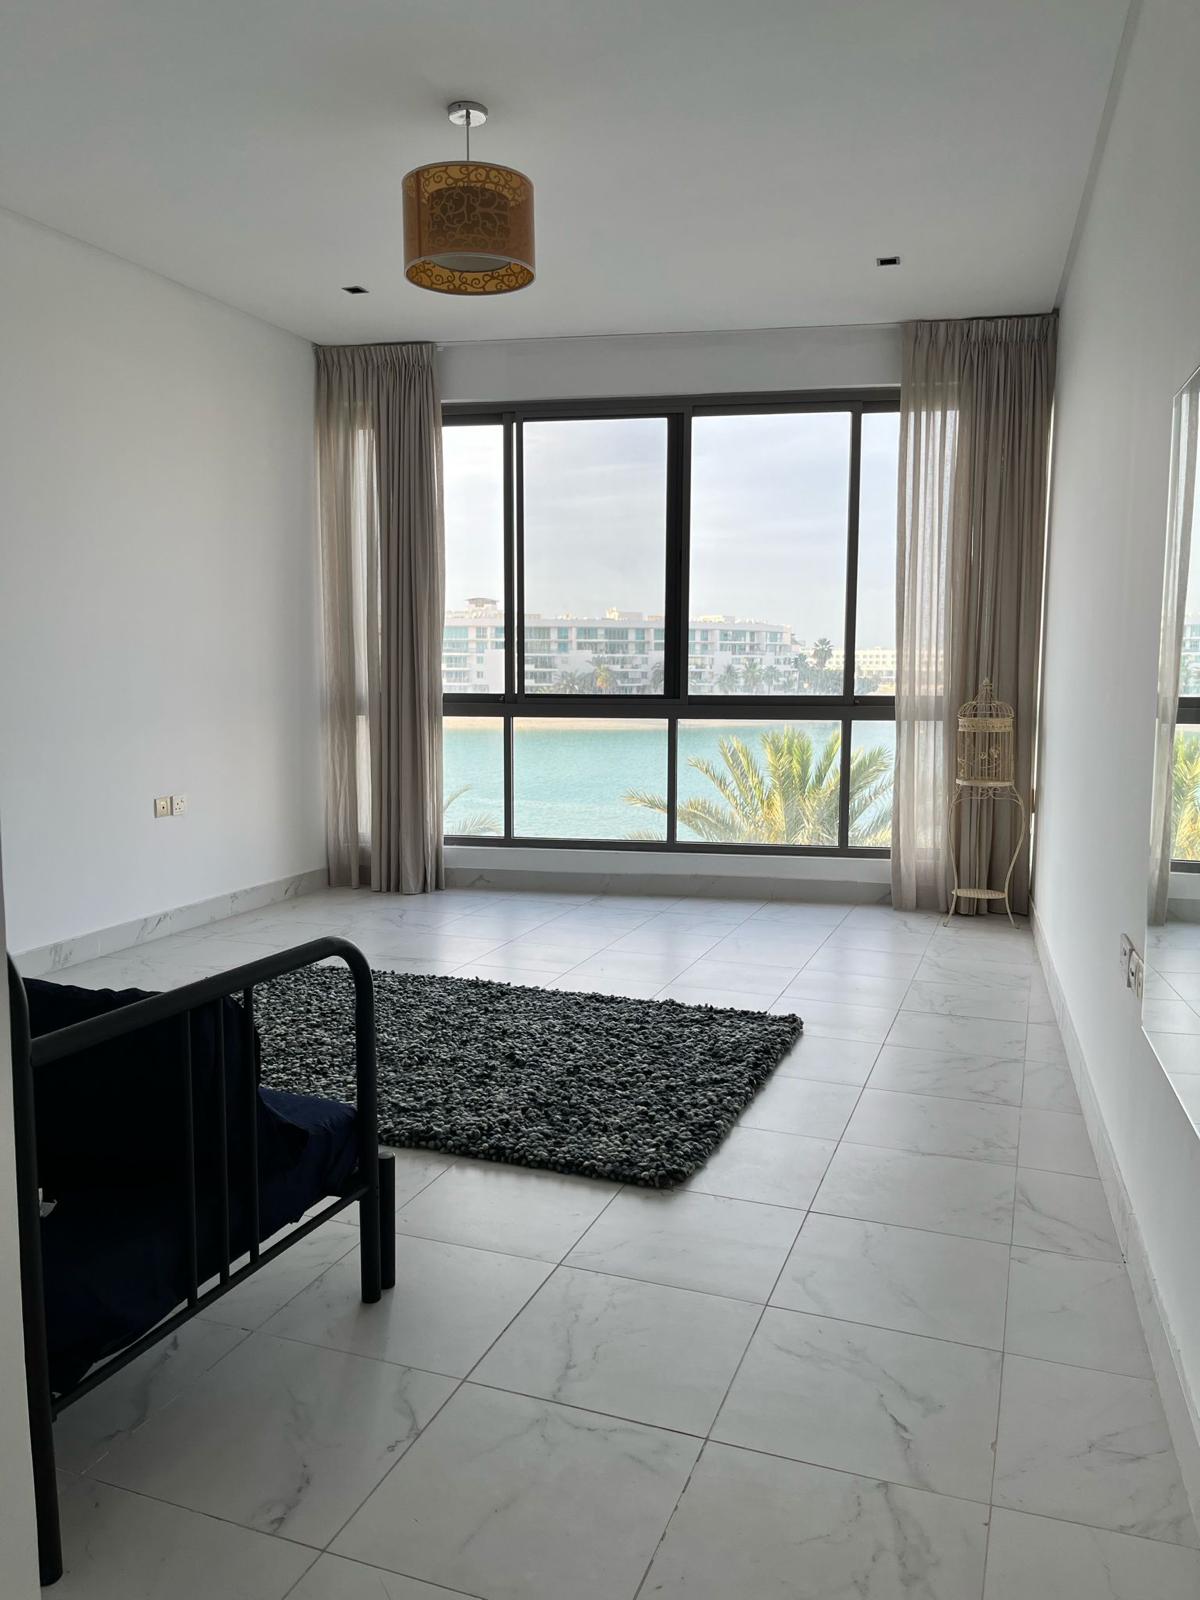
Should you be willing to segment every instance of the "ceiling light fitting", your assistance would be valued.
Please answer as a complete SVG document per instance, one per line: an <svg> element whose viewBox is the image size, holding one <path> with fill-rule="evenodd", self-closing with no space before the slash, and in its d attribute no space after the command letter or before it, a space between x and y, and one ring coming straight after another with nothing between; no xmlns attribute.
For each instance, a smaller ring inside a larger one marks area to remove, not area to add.
<svg viewBox="0 0 1200 1600"><path fill-rule="evenodd" d="M459 100L446 107L450 121L466 131L465 161L426 165L409 172L403 180L405 253L405 276L414 286L446 294L481 295L514 292L534 281L534 237L533 186L529 178L514 169L470 160L470 132L487 121L487 108L476 101Z"/></svg>

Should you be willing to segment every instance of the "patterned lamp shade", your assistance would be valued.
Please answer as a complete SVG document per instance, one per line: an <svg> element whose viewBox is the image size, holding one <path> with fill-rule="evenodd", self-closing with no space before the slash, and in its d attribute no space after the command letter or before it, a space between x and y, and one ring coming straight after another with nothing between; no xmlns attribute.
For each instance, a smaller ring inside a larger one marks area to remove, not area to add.
<svg viewBox="0 0 1200 1600"><path fill-rule="evenodd" d="M404 178L405 277L415 286L447 294L484 295L513 292L534 281L534 198L532 181L515 169L477 162L452 162L422 166Z"/></svg>

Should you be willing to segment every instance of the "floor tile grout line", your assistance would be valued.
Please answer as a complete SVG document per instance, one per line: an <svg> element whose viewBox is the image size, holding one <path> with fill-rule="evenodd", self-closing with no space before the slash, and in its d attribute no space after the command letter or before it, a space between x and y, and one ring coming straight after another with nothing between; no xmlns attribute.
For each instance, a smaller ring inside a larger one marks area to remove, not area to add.
<svg viewBox="0 0 1200 1600"><path fill-rule="evenodd" d="M643 1574L634 1592L633 1600L639 1600L654 1562L700 1461L711 1440L712 1429L716 1424L726 1403L768 1309L781 1277L809 1214L806 1208L770 1289L766 1301L761 1308L740 1357L715 1409L714 1414L691 1468L669 1515ZM814 1199L840 1143L836 1142L813 1194Z"/></svg>
<svg viewBox="0 0 1200 1600"><path fill-rule="evenodd" d="M501 1390L497 1386L479 1383L468 1376L457 1381L453 1390L430 1417L429 1421L421 1428L394 1463L327 1543L320 1546L296 1539L279 1532L270 1533L242 1522L208 1511L204 1511L150 1493L142 1489L131 1488L91 1474L79 1474L79 1478L86 1478L120 1494L126 1494L194 1516L205 1518L266 1538L275 1539L288 1546L313 1552L314 1559L307 1571L322 1554L332 1553L331 1547L350 1521L365 1504L417 1442L428 1430L436 1418L466 1385L499 1393L509 1393L536 1400L541 1403L580 1412L610 1421L626 1420L637 1426L671 1434L677 1437L700 1441L702 1447L697 1456L697 1464L704 1450L709 1444L753 1456L763 1456L773 1460L788 1462L847 1477L889 1484L932 1496L986 1509L989 1513L994 1509L1012 1509L961 1495L948 1495L943 1491L882 1476L877 1473L867 1473L844 1467L836 1466L802 1457L787 1455L781 1452L713 1438L710 1432L703 1436L689 1433L683 1430L643 1422L636 1419L621 1419L611 1414L559 1400L549 1401L541 1397L524 1395L521 1391ZM1054 1516L1044 1512L1022 1511L1023 1515L1036 1516L1041 1520L1054 1523L1065 1523L1071 1526L1088 1528L1103 1532L1121 1533L1123 1537L1139 1539L1151 1547L1164 1545L1181 1549L1193 1549L1174 1540L1160 1539L1144 1534L1123 1534L1121 1530L1114 1530L1101 1523L1084 1521L1077 1518ZM374 1570L384 1571L396 1576L412 1576L393 1568L375 1567ZM682 1489L668 1520L668 1525L683 1495ZM450 1590L452 1595L462 1595L464 1591ZM372 1567L371 1563L356 1562L357 1564ZM340 1557L355 1562L358 1558ZM1056 1365L1070 1366L1064 1363L1050 1363ZM1153 1379L1141 1380L1153 1384ZM721 1406L716 1410L719 1419ZM464 1600L475 1600L467 1595ZM1089 1371L1096 1369L1069 1369ZM431 1581L413 1578L413 1581ZM693 1474L689 1472L688 1483ZM413 1368L408 1370L426 1371ZM447 1376L441 1373L434 1376Z"/></svg>
<svg viewBox="0 0 1200 1600"><path fill-rule="evenodd" d="M994 1519L1001 1423L1003 1415L1004 1388L1008 1365L1007 1329L1012 1279L1013 1252L1015 1247L1015 1228L1017 1185L1018 1179L1014 1176L1014 1192L1010 1218L1010 1233L1008 1251L1008 1268L1006 1276L1002 1336L1002 1348L992 1449L992 1466L989 1490L989 1507L984 1547L983 1587L980 1595L986 1596L987 1570ZM1024 1108L1024 1094L1028 1055L1029 1023L1027 1015L1025 1030L1025 1047L1021 1067L1021 1107ZM1020 1139L1022 1111L1018 1111L1018 1160L1017 1167L1019 1172Z"/></svg>
<svg viewBox="0 0 1200 1600"><path fill-rule="evenodd" d="M289 1600L296 1590L312 1572L317 1563L321 1560L324 1552L318 1550L314 1554L313 1559L305 1568L292 1585L290 1585L280 1598L280 1600Z"/></svg>
<svg viewBox="0 0 1200 1600"><path fill-rule="evenodd" d="M323 1548L328 1551L352 1520L360 1512L371 1497L382 1485L412 1448L470 1379L471 1374L485 1358L550 1279L558 1268L552 1264L551 1270L514 1312L496 1336L487 1347L467 1373L456 1381L454 1389L450 1392L424 1425L419 1429L404 1450L397 1456L396 1460L372 1488ZM604 1210L615 1200L616 1194L610 1196ZM586 1229L581 1232L576 1241L583 1236ZM438 1376L452 1377L450 1375L434 1374ZM399 1366L404 1363L393 1363ZM409 1366L408 1370L415 1370Z"/></svg>
<svg viewBox="0 0 1200 1600"><path fill-rule="evenodd" d="M135 1488L109 1480L91 1472L73 1476L97 1484L120 1494L129 1495L194 1516L208 1519L260 1537L278 1540L289 1547L311 1551L316 1559L323 1553L324 1547L309 1543L276 1531L269 1531L211 1511L196 1508L151 1492L144 1488Z"/></svg>
<svg viewBox="0 0 1200 1600"><path fill-rule="evenodd" d="M396 1577L427 1586L434 1595L445 1595L448 1600L486 1600L484 1597L419 1578L352 1557L334 1555L327 1550L317 1552L316 1560L287 1592L279 1600L288 1600L303 1581L312 1571L317 1561L327 1556L332 1560L346 1563L353 1567L361 1568L367 1572L385 1574L389 1577Z"/></svg>

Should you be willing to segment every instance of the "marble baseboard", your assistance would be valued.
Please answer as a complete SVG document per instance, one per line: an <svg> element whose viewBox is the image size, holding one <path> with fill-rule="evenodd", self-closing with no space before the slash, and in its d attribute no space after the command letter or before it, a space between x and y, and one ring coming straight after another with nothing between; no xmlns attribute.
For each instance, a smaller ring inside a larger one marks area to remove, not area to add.
<svg viewBox="0 0 1200 1600"><path fill-rule="evenodd" d="M1125 1186L1092 1085L1082 1047L1034 904L1031 910L1031 926L1076 1091L1121 1251L1124 1256L1138 1312L1179 1466L1194 1518L1200 1523L1200 1412L1179 1365L1170 1325L1160 1298L1139 1223Z"/></svg>
<svg viewBox="0 0 1200 1600"><path fill-rule="evenodd" d="M227 918L321 890L328 886L327 868L321 868L233 891L18 953L13 957L20 973L25 978L41 977L61 969Z"/></svg>

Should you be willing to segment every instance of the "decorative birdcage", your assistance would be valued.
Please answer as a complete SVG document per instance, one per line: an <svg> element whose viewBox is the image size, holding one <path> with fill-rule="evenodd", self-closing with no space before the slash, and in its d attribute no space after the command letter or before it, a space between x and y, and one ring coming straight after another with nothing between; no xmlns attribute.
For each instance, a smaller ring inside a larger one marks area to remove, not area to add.
<svg viewBox="0 0 1200 1600"><path fill-rule="evenodd" d="M990 680L984 680L975 698L961 706L959 711L956 746L956 780L958 785L986 788L1012 786L1015 780L1014 710L1012 706L995 698Z"/></svg>

